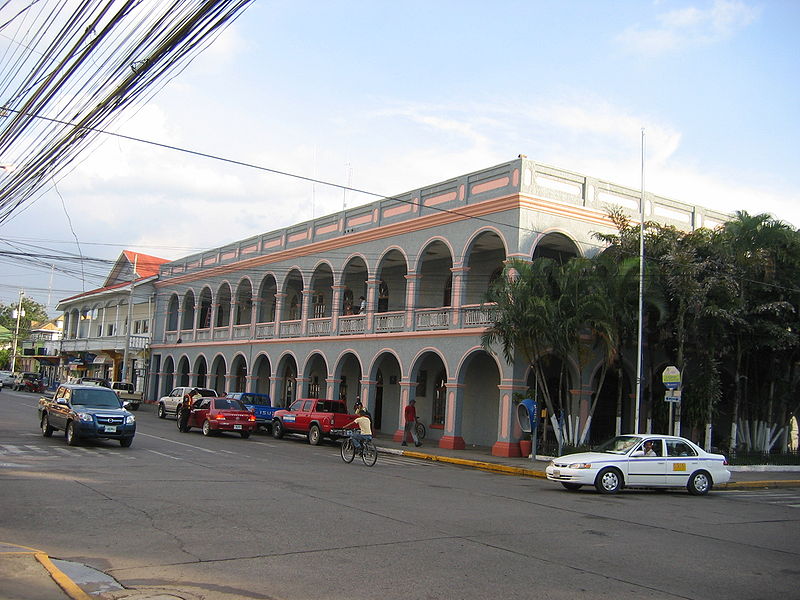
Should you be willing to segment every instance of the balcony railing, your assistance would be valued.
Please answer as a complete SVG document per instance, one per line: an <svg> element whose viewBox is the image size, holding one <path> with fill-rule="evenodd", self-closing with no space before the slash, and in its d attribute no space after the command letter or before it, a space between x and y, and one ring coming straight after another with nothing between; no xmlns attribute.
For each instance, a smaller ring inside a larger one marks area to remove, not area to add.
<svg viewBox="0 0 800 600"><path fill-rule="evenodd" d="M380 334L407 331L405 310L392 312L374 314L371 331L367 331L367 314L343 315L338 318L337 330L333 330L333 319L329 317L308 319L304 334L301 320L281 321L279 338L296 338L304 335L317 337L371 333ZM492 305L469 305L461 308L460 320L454 321L454 310L450 307L415 310L412 330L423 331L442 330L462 328L481 328L490 327L494 322L498 309ZM184 342L194 341L205 342L212 340L246 340L251 339L266 340L275 338L275 322L256 323L254 328L250 324L210 329L199 329L195 331L166 332L164 341L168 344L175 344L179 338ZM75 340L84 344L85 340Z"/></svg>
<svg viewBox="0 0 800 600"><path fill-rule="evenodd" d="M450 311L449 307L444 309L424 310L417 312L416 317L416 326L417 330L423 330L446 329L449 327L449 321Z"/></svg>
<svg viewBox="0 0 800 600"><path fill-rule="evenodd" d="M126 336L122 335L114 336L63 339L60 343L60 348L62 352L100 351L108 349L123 351L126 344ZM130 335L127 341L129 349L134 350L140 350L148 347L150 343L150 336L134 335ZM173 339L167 343L175 343L177 340L177 332L169 332L166 336Z"/></svg>
<svg viewBox="0 0 800 600"><path fill-rule="evenodd" d="M401 312L397 312L395 313L380 313L375 316L375 331L380 333L402 331L405 329L405 313Z"/></svg>
<svg viewBox="0 0 800 600"><path fill-rule="evenodd" d="M316 318L308 321L308 335L315 336L331 335L332 319L328 318Z"/></svg>

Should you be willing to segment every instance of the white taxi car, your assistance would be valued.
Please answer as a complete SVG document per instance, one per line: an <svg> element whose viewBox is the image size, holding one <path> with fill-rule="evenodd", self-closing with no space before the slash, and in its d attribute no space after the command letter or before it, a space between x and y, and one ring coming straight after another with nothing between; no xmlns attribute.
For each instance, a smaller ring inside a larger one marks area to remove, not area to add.
<svg viewBox="0 0 800 600"><path fill-rule="evenodd" d="M703 495L708 493L714 485L729 482L730 475L724 455L708 453L690 441L680 437L663 435L629 434L612 438L591 452L572 454L553 459L546 469L547 479L561 483L567 490L578 490L584 485L592 485L601 493L614 494L624 487L665 488L686 488L692 495Z"/></svg>

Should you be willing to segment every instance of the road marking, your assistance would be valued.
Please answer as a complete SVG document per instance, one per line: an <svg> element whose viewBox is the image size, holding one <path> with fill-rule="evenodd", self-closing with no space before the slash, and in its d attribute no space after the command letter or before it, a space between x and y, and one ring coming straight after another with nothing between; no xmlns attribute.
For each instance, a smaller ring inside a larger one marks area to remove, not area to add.
<svg viewBox="0 0 800 600"><path fill-rule="evenodd" d="M153 450L147 449L147 451L164 457L169 458L176 460L184 460L181 458L159 452Z"/></svg>
<svg viewBox="0 0 800 600"><path fill-rule="evenodd" d="M208 453L217 454L218 451L205 448L181 442L176 441L171 439L153 435L149 434L139 433L139 435L156 439L187 447L202 451Z"/></svg>

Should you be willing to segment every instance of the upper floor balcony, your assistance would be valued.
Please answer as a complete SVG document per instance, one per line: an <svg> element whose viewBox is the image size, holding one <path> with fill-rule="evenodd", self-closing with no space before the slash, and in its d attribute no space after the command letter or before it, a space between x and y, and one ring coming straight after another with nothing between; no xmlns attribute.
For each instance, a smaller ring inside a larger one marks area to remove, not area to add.
<svg viewBox="0 0 800 600"><path fill-rule="evenodd" d="M457 310L451 307L387 312L287 320L204 328L166 331L163 342L167 344L220 341L286 339L305 337L322 337L367 334L381 334L414 331L449 330L468 328L480 329L490 326L494 321L494 306L472 305Z"/></svg>
<svg viewBox="0 0 800 600"><path fill-rule="evenodd" d="M77 338L65 338L60 341L60 349L62 353L75 352L88 352L95 353L105 351L112 351L120 353L124 352L126 345L126 335L117 335L115 336L89 337ZM148 348L150 344L150 337L145 335L131 335L129 340L127 341L129 350L136 351L142 350Z"/></svg>

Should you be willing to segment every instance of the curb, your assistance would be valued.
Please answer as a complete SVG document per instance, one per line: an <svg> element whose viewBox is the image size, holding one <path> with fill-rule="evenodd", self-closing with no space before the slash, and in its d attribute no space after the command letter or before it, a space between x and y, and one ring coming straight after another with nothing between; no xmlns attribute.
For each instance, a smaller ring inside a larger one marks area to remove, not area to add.
<svg viewBox="0 0 800 600"><path fill-rule="evenodd" d="M92 600L90 596L79 587L66 575L54 565L47 554L38 550L34 555L36 559L49 573L53 579L72 600Z"/></svg>
<svg viewBox="0 0 800 600"><path fill-rule="evenodd" d="M377 448L381 453L400 455L416 459L453 464L488 471L535 478L546 479L546 474L542 470L511 466L494 463L435 455L417 451L399 450L388 448ZM764 481L728 482L715 487L719 489L738 489L800 487L800 480L762 480Z"/></svg>

